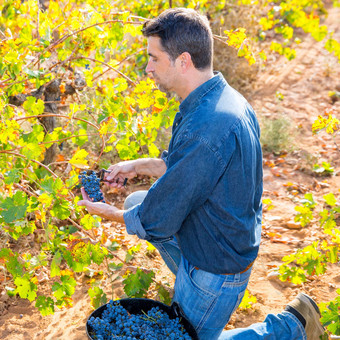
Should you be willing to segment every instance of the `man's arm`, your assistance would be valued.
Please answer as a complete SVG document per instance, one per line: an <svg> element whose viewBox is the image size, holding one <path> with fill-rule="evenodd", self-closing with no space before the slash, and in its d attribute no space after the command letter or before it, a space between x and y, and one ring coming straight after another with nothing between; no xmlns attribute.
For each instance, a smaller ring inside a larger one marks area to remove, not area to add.
<svg viewBox="0 0 340 340"><path fill-rule="evenodd" d="M110 173L106 174L105 179L110 182L110 186L121 188L123 185L125 178L132 178L138 175L144 175L160 177L166 172L166 164L162 159L150 158L145 158L136 160L121 162L109 167ZM117 207L100 202L92 202L82 187L81 192L84 199L78 202L78 206L85 206L90 214L94 214L109 220L117 222L124 223L124 210L118 209Z"/></svg>
<svg viewBox="0 0 340 340"><path fill-rule="evenodd" d="M118 163L109 167L108 170L111 172L106 174L105 179L111 183L111 186L118 187L122 187L125 178L132 178L138 175L145 175L150 176L160 177L164 174L166 170L166 166L165 162L161 159L153 158L143 158L135 160L127 161Z"/></svg>
<svg viewBox="0 0 340 340"><path fill-rule="evenodd" d="M121 223L125 223L123 218L124 210L118 209L117 207L101 202L92 202L86 192L84 188L81 188L82 195L84 200L80 200L77 204L80 206L85 206L90 214L92 214L100 216L108 220L109 220Z"/></svg>

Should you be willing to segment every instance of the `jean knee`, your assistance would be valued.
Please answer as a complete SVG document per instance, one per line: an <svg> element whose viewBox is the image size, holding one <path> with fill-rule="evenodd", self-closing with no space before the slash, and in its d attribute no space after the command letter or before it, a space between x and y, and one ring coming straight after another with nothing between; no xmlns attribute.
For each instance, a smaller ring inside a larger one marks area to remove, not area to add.
<svg viewBox="0 0 340 340"><path fill-rule="evenodd" d="M124 208L125 210L129 209L134 206L138 204L142 203L148 192L147 190L142 190L134 192L127 196L124 202Z"/></svg>

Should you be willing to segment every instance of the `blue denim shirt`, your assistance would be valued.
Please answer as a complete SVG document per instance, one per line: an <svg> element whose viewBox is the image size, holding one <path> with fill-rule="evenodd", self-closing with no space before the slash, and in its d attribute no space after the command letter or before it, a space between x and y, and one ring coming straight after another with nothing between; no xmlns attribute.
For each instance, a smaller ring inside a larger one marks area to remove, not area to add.
<svg viewBox="0 0 340 340"><path fill-rule="evenodd" d="M241 272L256 258L260 242L262 209L261 198L263 189L262 172L262 153L259 139L260 131L256 116L251 106L237 91L230 87L221 74L217 73L214 77L193 91L180 105L180 109L174 120L169 148L161 155L167 166L166 173L152 185L143 203L131 208L123 214L128 234L136 234L139 238L154 241L175 236L178 242L182 253L190 263L206 271L218 274Z"/></svg>

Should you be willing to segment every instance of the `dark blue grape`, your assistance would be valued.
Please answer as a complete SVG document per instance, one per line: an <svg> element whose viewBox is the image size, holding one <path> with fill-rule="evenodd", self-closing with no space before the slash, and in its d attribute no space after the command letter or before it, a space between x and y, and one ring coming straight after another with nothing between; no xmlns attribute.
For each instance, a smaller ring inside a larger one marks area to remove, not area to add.
<svg viewBox="0 0 340 340"><path fill-rule="evenodd" d="M93 331L92 338L98 340L124 339L127 340L162 340L166 339L177 340L179 339L190 340L191 338L184 329L178 318L174 319L170 319L168 315L157 307L153 308L146 313L136 315L128 313L118 302L114 302L111 300L107 305L101 316L102 317L91 317L88 322Z"/></svg>
<svg viewBox="0 0 340 340"><path fill-rule="evenodd" d="M87 175L86 171L84 171L78 176L85 190L88 195L94 202L98 202L101 201L105 203L105 201L102 193L100 190L100 180L93 171L90 175Z"/></svg>

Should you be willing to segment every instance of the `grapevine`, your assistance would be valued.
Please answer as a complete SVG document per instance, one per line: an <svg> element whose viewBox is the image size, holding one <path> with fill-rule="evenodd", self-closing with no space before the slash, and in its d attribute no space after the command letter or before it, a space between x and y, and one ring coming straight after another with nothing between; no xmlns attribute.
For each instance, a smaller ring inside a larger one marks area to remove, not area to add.
<svg viewBox="0 0 340 340"><path fill-rule="evenodd" d="M107 266L103 281L108 278L113 282L121 268L127 268L122 285L127 296L145 296L154 279L154 272L126 265L128 260L117 256L116 251L122 245L102 225L102 220L83 211L76 203L80 199L77 187L80 177L88 192L96 202L102 200L97 180L93 189L81 169L93 169L115 159L132 159L140 157L159 157L160 145L156 141L163 131L170 127L179 105L177 100L162 93L144 73L147 57L145 42L141 34L142 26L146 19L157 15L169 6L169 2L164 0L156 2L149 0L143 3L118 0L115 4L119 11L112 10L104 0L51 1L43 11L37 0L4 0L0 6L0 209L0 234L5 241L0 247L0 263L5 277L7 294L27 299L35 304L42 315L54 314L55 310L72 304L72 297L77 285L77 274ZM285 40L272 43L272 50L284 54L290 59L295 55L291 45L297 41L296 28L300 27L318 40L324 40L327 51L339 57L339 44L325 27L319 25L325 12L323 2L305 1L301 7L298 1L278 1L279 11L273 12L273 6L266 2L265 19L255 18L261 27L255 35L241 27L227 27L222 21L224 15L232 8L247 10L254 7L246 0L235 3L203 0L202 2L182 1L176 5L195 8L210 15L212 23L221 26L214 38L237 50L237 54L252 63L264 58L261 45L255 45L258 40L267 41L266 33L271 31ZM306 279L311 273L323 271L327 263L338 260L340 234L335 227L340 205L336 204L322 212L319 223L326 228L327 244L321 242L314 246L315 254L322 254L322 261L313 261L314 268L305 259L310 248L300 251L295 259L285 264L290 268L298 262L304 272L299 278ZM321 117L312 129L338 132L339 123L334 114ZM106 295L93 279L89 294L94 306L106 303ZM52 283L49 291L45 296L37 277L43 267ZM157 284L158 297L167 302L171 300L162 284ZM313 223L308 212L297 216L300 222ZM34 244L34 250L27 246L32 239ZM15 251L9 247L13 243L17 246ZM296 21L294 14L299 14L300 21ZM114 257L120 262L112 263ZM126 255L134 251L131 247Z"/></svg>

